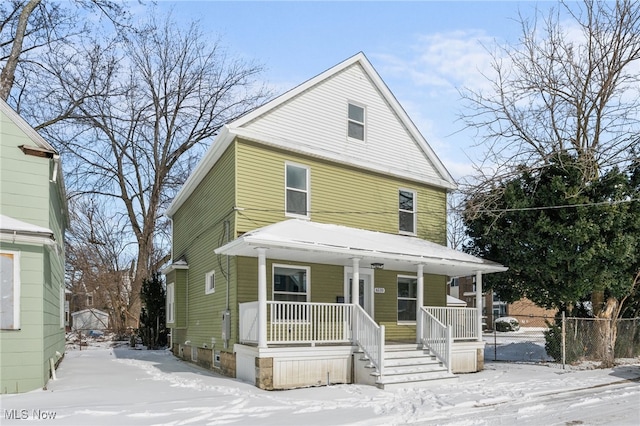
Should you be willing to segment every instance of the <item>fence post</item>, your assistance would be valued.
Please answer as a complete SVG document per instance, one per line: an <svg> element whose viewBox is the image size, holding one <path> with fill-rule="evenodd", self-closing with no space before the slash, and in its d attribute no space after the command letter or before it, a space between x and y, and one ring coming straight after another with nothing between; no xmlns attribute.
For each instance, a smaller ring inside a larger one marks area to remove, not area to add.
<svg viewBox="0 0 640 426"><path fill-rule="evenodd" d="M495 325L495 322L493 327L494 343L494 361L497 361L497 333Z"/></svg>
<svg viewBox="0 0 640 426"><path fill-rule="evenodd" d="M566 312L562 311L561 336L561 350L562 364L562 368L565 369L566 355L566 320L565 313Z"/></svg>

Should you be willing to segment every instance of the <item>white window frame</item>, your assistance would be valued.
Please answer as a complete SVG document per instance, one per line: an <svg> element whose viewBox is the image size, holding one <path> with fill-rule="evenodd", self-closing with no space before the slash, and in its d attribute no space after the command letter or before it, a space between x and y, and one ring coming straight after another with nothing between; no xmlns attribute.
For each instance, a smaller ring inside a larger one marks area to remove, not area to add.
<svg viewBox="0 0 640 426"><path fill-rule="evenodd" d="M417 276L413 275L397 275L396 282L396 308L398 305L398 301L403 300L415 300L417 306ZM416 280L416 297L400 297L399 292L399 281L401 278L410 279ZM416 324L416 320L400 320L397 316L397 324ZM414 310L414 316L416 311Z"/></svg>
<svg viewBox="0 0 640 426"><path fill-rule="evenodd" d="M398 226L399 234L405 235L409 235L413 236L417 235L417 191L405 188L398 188ZM413 211L409 210L401 209L399 202L401 192L405 192L413 194ZM413 221L412 222L413 230L412 232L400 229L401 222L400 217L402 213L411 213Z"/></svg>
<svg viewBox="0 0 640 426"><path fill-rule="evenodd" d="M285 162L284 179L285 216L290 217L294 217L308 219L310 216L310 167L301 164L290 162ZM306 197L305 203L306 205L306 210L305 214L300 214L289 211L288 203L289 205L288 193L290 190L295 192L304 193ZM294 167L305 170L305 190L300 189L287 186L287 176L289 167Z"/></svg>
<svg viewBox="0 0 640 426"><path fill-rule="evenodd" d="M366 124L367 118L367 110L365 106L359 103L351 101L348 101L347 106L347 139L353 141L359 142L361 143L366 141L367 135L367 128ZM362 132L363 136L362 139L350 136L349 131L349 124L352 123L362 126ZM355 106L353 107L361 108L363 112L363 120L362 122L352 118L349 115L349 106Z"/></svg>
<svg viewBox="0 0 640 426"><path fill-rule="evenodd" d="M310 277L310 267L308 266L295 265L285 264L278 264L274 263L272 266L272 286L272 295L271 299L276 302L275 295L278 294L297 294L295 295L305 294L305 302L310 302L310 286L311 282ZM298 292L298 293L275 291L275 268L292 269L305 270L306 276L306 292L302 293Z"/></svg>
<svg viewBox="0 0 640 426"><path fill-rule="evenodd" d="M167 289L166 298L167 302L166 321L167 324L171 324L175 322L175 317L174 313L175 305L175 285L172 281L171 283L167 284Z"/></svg>
<svg viewBox="0 0 640 426"><path fill-rule="evenodd" d="M211 270L205 274L205 294L211 294L215 293L215 270Z"/></svg>
<svg viewBox="0 0 640 426"><path fill-rule="evenodd" d="M12 327L5 327L4 324L0 324L0 329L7 330L19 330L21 327L20 321L21 295L20 266L20 252L16 251L0 250L0 254L12 256L13 282L13 322ZM0 294L0 298L4 295Z"/></svg>

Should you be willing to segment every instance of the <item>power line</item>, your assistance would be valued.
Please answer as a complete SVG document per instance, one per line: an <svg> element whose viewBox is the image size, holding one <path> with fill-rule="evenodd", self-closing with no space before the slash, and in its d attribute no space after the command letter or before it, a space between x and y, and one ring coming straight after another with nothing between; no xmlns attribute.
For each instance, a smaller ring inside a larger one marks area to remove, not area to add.
<svg viewBox="0 0 640 426"><path fill-rule="evenodd" d="M637 201L640 201L640 199L634 198L630 198L624 200L606 201L590 203L578 204L557 205L553 206L526 207L522 208L515 208L493 209L483 209L477 210L477 213L496 213L505 212L528 211L550 210L567 208L588 207L598 206L605 205L610 205L610 206Z"/></svg>

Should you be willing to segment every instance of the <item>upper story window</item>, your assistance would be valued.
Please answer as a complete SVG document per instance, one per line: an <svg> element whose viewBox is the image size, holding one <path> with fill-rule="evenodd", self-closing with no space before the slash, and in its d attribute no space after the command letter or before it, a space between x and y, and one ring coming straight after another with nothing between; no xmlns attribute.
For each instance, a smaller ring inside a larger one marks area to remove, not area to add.
<svg viewBox="0 0 640 426"><path fill-rule="evenodd" d="M365 110L363 107L350 103L348 105L348 137L354 139L362 141L366 140L365 139Z"/></svg>
<svg viewBox="0 0 640 426"><path fill-rule="evenodd" d="M205 274L205 294L210 294L215 292L215 271L211 271Z"/></svg>
<svg viewBox="0 0 640 426"><path fill-rule="evenodd" d="M20 279L19 252L5 251L0 251L0 329L7 330L15 330L20 329Z"/></svg>
<svg viewBox="0 0 640 426"><path fill-rule="evenodd" d="M286 210L286 215L291 215L308 217L309 193L309 170L307 167L291 164L286 164L285 171Z"/></svg>
<svg viewBox="0 0 640 426"><path fill-rule="evenodd" d="M401 234L405 234L416 235L416 195L415 191L399 189L399 230Z"/></svg>

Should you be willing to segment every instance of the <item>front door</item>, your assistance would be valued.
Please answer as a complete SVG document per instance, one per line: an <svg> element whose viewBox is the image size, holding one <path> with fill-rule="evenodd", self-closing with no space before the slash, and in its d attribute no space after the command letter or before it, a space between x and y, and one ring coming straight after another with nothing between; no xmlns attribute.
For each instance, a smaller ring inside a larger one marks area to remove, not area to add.
<svg viewBox="0 0 640 426"><path fill-rule="evenodd" d="M373 270L369 269L359 269L359 305L374 319L373 288ZM353 268L349 267L345 267L345 284L344 292L346 301L351 301L351 294L353 274Z"/></svg>

